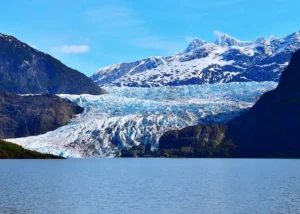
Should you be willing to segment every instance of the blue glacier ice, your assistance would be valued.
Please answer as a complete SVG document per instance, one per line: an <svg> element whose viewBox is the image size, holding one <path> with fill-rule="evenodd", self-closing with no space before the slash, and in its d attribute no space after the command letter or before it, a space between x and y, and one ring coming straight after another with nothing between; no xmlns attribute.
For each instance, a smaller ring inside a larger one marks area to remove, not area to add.
<svg viewBox="0 0 300 214"><path fill-rule="evenodd" d="M105 88L108 92L107 94L98 96L88 95L75 95L61 94L59 96L85 108L84 113L75 117L69 124L51 132L42 135L9 140L30 149L46 153L61 154L66 157L99 157L118 156L120 149L129 148L140 143L147 144L151 144L153 149L157 148L159 137L166 131L172 129L178 129L188 126L204 123L225 123L250 107L258 100L261 95L267 91L274 89L278 84L274 82L248 82L246 83L238 83L195 85L168 87L170 86L150 88L119 87Z"/></svg>

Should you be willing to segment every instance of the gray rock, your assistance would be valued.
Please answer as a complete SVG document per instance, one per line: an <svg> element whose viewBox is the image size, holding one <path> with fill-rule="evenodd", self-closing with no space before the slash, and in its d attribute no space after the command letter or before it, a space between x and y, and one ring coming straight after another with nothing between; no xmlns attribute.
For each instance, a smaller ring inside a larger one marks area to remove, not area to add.
<svg viewBox="0 0 300 214"><path fill-rule="evenodd" d="M26 96L22 96L6 92L0 91L0 138L10 138L23 137L33 135L37 135L42 134L55 129L59 127L67 124L75 114L83 113L83 108L74 105L68 101L54 95L46 95Z"/></svg>

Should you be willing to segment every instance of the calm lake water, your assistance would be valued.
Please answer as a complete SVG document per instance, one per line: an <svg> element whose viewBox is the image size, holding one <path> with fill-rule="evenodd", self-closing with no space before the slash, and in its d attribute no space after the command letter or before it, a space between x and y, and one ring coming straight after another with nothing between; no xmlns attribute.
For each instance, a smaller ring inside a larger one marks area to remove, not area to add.
<svg viewBox="0 0 300 214"><path fill-rule="evenodd" d="M68 160L0 160L0 213L121 213L135 213L139 214L156 213L250 213L300 213L300 160L290 160L212 159L72 159Z"/></svg>

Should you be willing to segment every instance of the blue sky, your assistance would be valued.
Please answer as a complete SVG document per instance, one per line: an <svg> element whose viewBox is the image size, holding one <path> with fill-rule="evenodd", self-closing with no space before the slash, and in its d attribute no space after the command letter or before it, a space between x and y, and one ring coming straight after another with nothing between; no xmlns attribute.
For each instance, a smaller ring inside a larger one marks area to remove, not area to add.
<svg viewBox="0 0 300 214"><path fill-rule="evenodd" d="M54 56L67 65L80 71L89 76L101 67L122 62L128 62L151 56L167 56L183 51L189 43L192 38L197 37L212 43L216 38L215 31L225 32L241 40L253 40L260 36L268 37L272 35L276 37L281 37L300 30L300 19L299 12L300 0L183 0L154 0L148 1L138 0L10 0L1 2L0 15L0 33L12 35L38 49Z"/></svg>

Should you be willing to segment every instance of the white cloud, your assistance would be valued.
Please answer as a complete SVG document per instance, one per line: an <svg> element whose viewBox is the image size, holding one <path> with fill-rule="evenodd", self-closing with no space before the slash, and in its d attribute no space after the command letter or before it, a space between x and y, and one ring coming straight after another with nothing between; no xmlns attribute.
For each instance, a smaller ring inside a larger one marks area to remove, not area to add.
<svg viewBox="0 0 300 214"><path fill-rule="evenodd" d="M218 30L216 30L213 32L215 36L219 37L224 35L227 34L223 32Z"/></svg>
<svg viewBox="0 0 300 214"><path fill-rule="evenodd" d="M186 36L186 40L187 42L191 42L197 37L187 36Z"/></svg>
<svg viewBox="0 0 300 214"><path fill-rule="evenodd" d="M63 45L63 46L52 48L52 50L61 52L62 53L85 53L89 51L90 49L91 48L87 45Z"/></svg>

